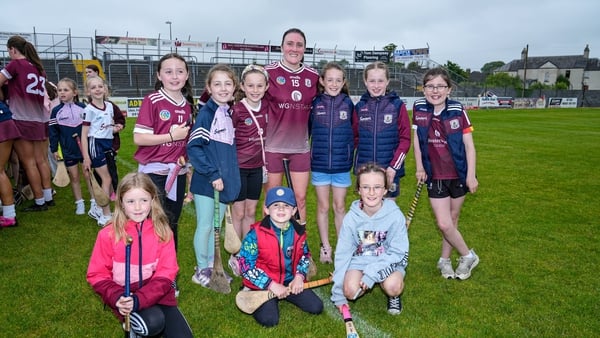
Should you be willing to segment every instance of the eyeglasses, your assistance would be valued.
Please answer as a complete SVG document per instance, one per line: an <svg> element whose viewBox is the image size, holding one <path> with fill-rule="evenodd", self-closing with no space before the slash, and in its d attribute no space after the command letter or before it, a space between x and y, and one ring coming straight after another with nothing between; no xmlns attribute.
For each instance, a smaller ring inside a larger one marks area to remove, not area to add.
<svg viewBox="0 0 600 338"><path fill-rule="evenodd" d="M385 187L380 185L372 186L362 185L358 188L362 191L365 192L369 192L373 191L377 193L378 193L384 190L385 188Z"/></svg>
<svg viewBox="0 0 600 338"><path fill-rule="evenodd" d="M425 85L424 88L425 90L430 92L435 90L438 91L444 90L448 88L450 86L444 85L436 85L438 86L430 85Z"/></svg>

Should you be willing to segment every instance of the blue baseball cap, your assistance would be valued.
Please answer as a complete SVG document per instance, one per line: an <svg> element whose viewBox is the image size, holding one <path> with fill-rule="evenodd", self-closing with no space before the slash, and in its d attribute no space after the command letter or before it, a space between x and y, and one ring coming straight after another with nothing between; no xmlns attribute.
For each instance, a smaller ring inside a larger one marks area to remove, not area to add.
<svg viewBox="0 0 600 338"><path fill-rule="evenodd" d="M287 204L293 207L296 207L296 200L293 191L289 188L281 186L277 186L272 188L268 191L265 200L265 204L267 208L275 202L282 202Z"/></svg>

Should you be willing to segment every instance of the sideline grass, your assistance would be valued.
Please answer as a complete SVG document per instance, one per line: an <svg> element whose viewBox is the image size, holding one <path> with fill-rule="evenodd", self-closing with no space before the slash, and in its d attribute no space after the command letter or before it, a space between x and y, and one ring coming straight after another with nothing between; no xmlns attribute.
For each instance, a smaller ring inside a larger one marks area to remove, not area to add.
<svg viewBox="0 0 600 338"><path fill-rule="evenodd" d="M475 126L474 138L478 156L479 192L467 198L460 223L466 242L480 254L481 262L469 281L444 281L434 268L439 254L440 240L427 199L422 197L410 230L411 247L406 287L403 297L404 311L400 316L390 317L385 310L385 298L378 288L352 305L357 330L364 336L400 337L565 336L590 337L600 332L599 283L596 270L600 265L599 226L600 182L598 176L600 164L600 109L547 109L543 110L482 110L469 112ZM43 213L18 213L20 227L0 230L0 301L2 305L0 337L120 337L122 332L116 320L86 283L85 274L90 253L98 228L88 216L75 216L72 194L68 188L57 188L57 206ZM234 281L231 295L222 295L190 283L194 262L192 239L195 228L195 214L192 206L186 206L180 224L180 305L197 337L344 337L344 325L328 301L330 286L317 289L329 309L320 316L305 315L286 302L281 304L281 323L275 328L265 330L235 308L234 295L240 284L239 278ZM411 151L407 161L407 176L402 181L402 192L397 204L406 211L414 192L414 159ZM136 168L132 158L134 147L129 141L134 120L129 119L119 159L121 175ZM318 257L318 237L312 216L309 221L309 241L314 252ZM309 216L315 212L315 196L312 188L308 195ZM319 277L325 276L332 266L318 264ZM349 192L348 203L357 197ZM335 233L331 225L331 239Z"/></svg>

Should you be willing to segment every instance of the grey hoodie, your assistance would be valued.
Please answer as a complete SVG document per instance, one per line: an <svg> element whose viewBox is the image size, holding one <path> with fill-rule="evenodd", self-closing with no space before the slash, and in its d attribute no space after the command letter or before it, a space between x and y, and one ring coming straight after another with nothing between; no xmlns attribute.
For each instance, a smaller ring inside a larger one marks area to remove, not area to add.
<svg viewBox="0 0 600 338"><path fill-rule="evenodd" d="M343 293L343 285L345 274L351 264L359 264L363 266L363 276L362 281L370 288L376 283L380 283L395 271L399 271L404 275L408 261L409 243L405 217L393 200L385 199L381 208L374 216L369 216L361 209L359 200L353 202L349 211L344 218L336 246L334 267L333 284L331 300L336 306L348 303Z"/></svg>

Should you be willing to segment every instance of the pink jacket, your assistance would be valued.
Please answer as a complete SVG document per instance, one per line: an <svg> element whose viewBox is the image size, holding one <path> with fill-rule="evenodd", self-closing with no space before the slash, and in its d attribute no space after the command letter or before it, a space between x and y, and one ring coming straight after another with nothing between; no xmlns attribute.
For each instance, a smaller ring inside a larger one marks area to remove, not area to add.
<svg viewBox="0 0 600 338"><path fill-rule="evenodd" d="M139 224L129 220L126 226L126 232L134 239L131 248L130 288L136 302L135 312L158 304L170 306L177 306L174 290L171 285L179 269L177 262L173 239L162 243L154 231L152 219L147 219ZM124 294L125 274L125 245L124 241L115 242L112 226L108 225L99 231L91 256L87 273L87 281L101 297L104 303L111 307L117 316L122 319L115 306L116 302Z"/></svg>

